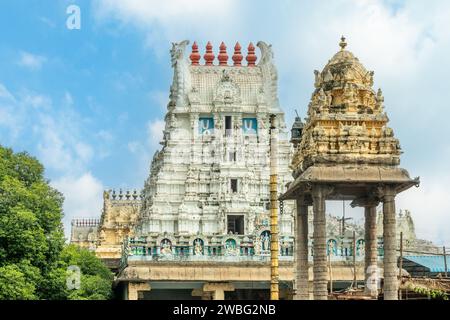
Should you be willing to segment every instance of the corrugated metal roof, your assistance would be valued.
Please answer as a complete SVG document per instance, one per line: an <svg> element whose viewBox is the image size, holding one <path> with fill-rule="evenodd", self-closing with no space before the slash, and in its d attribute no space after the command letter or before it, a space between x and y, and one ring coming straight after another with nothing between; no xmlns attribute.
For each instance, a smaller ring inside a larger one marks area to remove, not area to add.
<svg viewBox="0 0 450 320"><path fill-rule="evenodd" d="M423 266L427 268L432 272L445 272L445 269L444 256L428 256L422 255L424 256L404 256L404 259L408 260L415 263ZM448 266L447 268L450 273L450 257L448 254L447 256L447 262Z"/></svg>

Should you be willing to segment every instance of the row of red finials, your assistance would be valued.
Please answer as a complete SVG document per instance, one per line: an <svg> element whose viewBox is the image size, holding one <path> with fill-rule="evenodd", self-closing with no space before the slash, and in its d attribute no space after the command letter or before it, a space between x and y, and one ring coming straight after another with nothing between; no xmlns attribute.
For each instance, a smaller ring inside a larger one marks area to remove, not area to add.
<svg viewBox="0 0 450 320"><path fill-rule="evenodd" d="M213 48L212 44L209 41L206 46L206 51L202 58L205 60L205 66L213 66L214 64L215 56L212 50ZM220 49L217 58L219 62L219 66L227 66L229 57L227 53L227 48L224 42L222 42L219 48ZM242 64L243 56L241 52L241 47L238 41L234 47L234 53L232 57L233 62L233 66L239 67L243 65ZM248 68L249 67L254 67L257 59L255 52L255 46L250 42L248 48L248 52L246 58ZM192 52L190 56L191 64L197 66L201 58L201 56L199 52L197 43L195 41L192 46Z"/></svg>

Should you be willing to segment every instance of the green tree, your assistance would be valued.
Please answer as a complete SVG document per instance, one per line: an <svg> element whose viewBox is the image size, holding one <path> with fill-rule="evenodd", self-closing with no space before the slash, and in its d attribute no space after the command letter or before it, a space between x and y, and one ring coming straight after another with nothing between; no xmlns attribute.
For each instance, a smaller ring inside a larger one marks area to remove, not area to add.
<svg viewBox="0 0 450 320"><path fill-rule="evenodd" d="M112 298L112 287L113 275L106 265L91 252L85 249L72 245L67 245L64 249L61 255L61 260L66 268L71 265L79 266L81 273L81 287L77 290L70 290L67 297L72 300L104 300Z"/></svg>
<svg viewBox="0 0 450 320"><path fill-rule="evenodd" d="M32 298L49 299L48 290L44 285L49 276L58 265L59 256L64 244L64 235L61 221L63 216L62 206L63 202L63 195L52 188L44 177L44 167L34 158L25 153L14 153L11 149L0 147L0 267L4 267L2 271L4 277L9 274L18 282L18 294L8 291L0 293L2 299ZM20 294L20 283L23 279L31 285L26 287L27 291L31 290L34 294L28 295ZM11 287L2 286L0 290L6 290Z"/></svg>
<svg viewBox="0 0 450 320"><path fill-rule="evenodd" d="M29 300L36 299L35 292L35 287L33 283L27 281L25 274L21 271L19 267L13 264L0 267L0 300L10 299L13 300Z"/></svg>
<svg viewBox="0 0 450 320"><path fill-rule="evenodd" d="M0 146L0 299L70 299L74 298L93 299L108 299L111 295L112 274L101 261L88 251L65 245L62 223L63 212L62 207L64 198L62 194L50 186L49 182L44 177L44 167L37 160L26 153L15 153L10 149ZM82 272L82 288L75 293L66 289L67 267L70 265L78 265Z"/></svg>

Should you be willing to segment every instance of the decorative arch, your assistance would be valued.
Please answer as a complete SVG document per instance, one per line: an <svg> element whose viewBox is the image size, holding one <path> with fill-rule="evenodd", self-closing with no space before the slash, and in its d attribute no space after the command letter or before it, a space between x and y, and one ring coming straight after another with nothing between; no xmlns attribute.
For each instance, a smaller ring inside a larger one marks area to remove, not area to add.
<svg viewBox="0 0 450 320"><path fill-rule="evenodd" d="M170 239L166 238L165 238L161 240L159 244L160 248L160 251L162 255L172 255L173 253L173 244Z"/></svg>
<svg viewBox="0 0 450 320"><path fill-rule="evenodd" d="M207 238L201 235L194 235L196 236L191 236L189 239L189 244L190 242L193 246L194 245L194 241L198 239L202 240L204 245L209 245L209 242Z"/></svg>
<svg viewBox="0 0 450 320"><path fill-rule="evenodd" d="M232 237L227 237L224 243L225 255L228 256L234 256L239 255L238 242L236 238Z"/></svg>
<svg viewBox="0 0 450 320"><path fill-rule="evenodd" d="M168 235L160 235L156 240L156 244L159 245L160 245L162 240L166 239L170 240L170 241L173 247L174 246L178 243L176 243L176 239L172 236Z"/></svg>
<svg viewBox="0 0 450 320"><path fill-rule="evenodd" d="M222 245L225 246L227 241L231 239L235 241L236 245L240 245L240 241L239 238L233 235L228 235L222 239Z"/></svg>
<svg viewBox="0 0 450 320"><path fill-rule="evenodd" d="M258 238L264 231L268 231L270 234L270 227L268 226L261 226L257 228L255 228L255 234Z"/></svg>
<svg viewBox="0 0 450 320"><path fill-rule="evenodd" d="M327 255L333 256L337 256L338 254L338 242L336 239L332 238L331 238L327 240Z"/></svg>
<svg viewBox="0 0 450 320"><path fill-rule="evenodd" d="M193 246L193 254L197 256L201 256L204 255L204 240L200 238L197 238L192 241Z"/></svg>

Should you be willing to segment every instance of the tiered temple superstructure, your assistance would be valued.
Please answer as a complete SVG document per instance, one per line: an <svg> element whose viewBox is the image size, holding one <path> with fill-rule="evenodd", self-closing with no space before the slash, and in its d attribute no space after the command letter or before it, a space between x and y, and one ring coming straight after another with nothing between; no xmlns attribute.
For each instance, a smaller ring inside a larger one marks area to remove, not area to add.
<svg viewBox="0 0 450 320"><path fill-rule="evenodd" d="M214 62L211 43L207 43L204 64L200 65L197 43L193 43L190 63L185 52L188 41L173 45L171 52L174 74L161 150L154 155L149 176L143 189L143 201L133 241L145 239L150 256L158 255L162 258L174 259L191 257L209 259L228 256L231 260L249 259L270 254L269 242L269 116L275 113L279 130L278 149L278 171L280 178L280 192L292 178L289 170L290 156L290 147L283 113L279 105L277 94L277 72L272 60L272 48L263 42L258 43L262 56L259 63L255 64L255 48L251 43L248 48L247 67L241 64L242 57L240 43L235 44L232 66L228 64L228 57L225 44L221 43L217 66ZM284 243L286 255L292 256L293 246L293 204L287 201L280 219L281 238Z"/></svg>
<svg viewBox="0 0 450 320"><path fill-rule="evenodd" d="M313 263L314 279L313 293L314 299L327 299L327 253L325 200L352 200L352 206L365 207L365 259L366 281L369 281L371 270L377 271L376 205L383 202L384 299L396 300L398 283L397 277L395 195L419 183L419 178L411 179L407 171L398 167L401 153L399 142L394 136L393 130L387 125L388 119L383 107L384 99L380 89L376 92L372 89L374 72L368 72L355 56L346 49L347 44L343 36L340 44L341 50L333 56L322 71L315 71L315 88L308 109L308 115L292 161L295 181L289 185L288 190L280 199L297 199L297 287L296 298L301 299L309 299L308 252L307 248L309 235L307 220L308 206L313 205L314 217L313 247L314 251ZM378 293L376 284L368 284L365 289L373 295Z"/></svg>
<svg viewBox="0 0 450 320"><path fill-rule="evenodd" d="M141 206L133 232L124 244L124 258L127 264L119 279L128 284L128 297L134 297L136 290L135 275L145 279L144 288L161 285L153 272L160 266L166 270L166 280L181 280L175 270L186 262L184 280L198 280L191 289L201 289L219 300L225 291L241 289L235 280L246 280L239 285L248 286L252 283L251 273L260 272L253 278L265 281L267 286L270 280L269 165L269 145L270 117L274 114L278 145L277 168L279 179L279 193L285 192L285 186L292 178L289 167L291 150L283 112L280 107L277 94L277 71L274 64L271 46L263 42L257 44L262 54L258 60L253 43L248 45L245 66L241 46L236 42L230 62L225 43L221 43L216 60L211 42L207 44L202 63L197 43L193 42L191 55L186 54L188 41L172 44L171 59L174 72L170 93L161 150L156 152L152 160L149 177L145 183L142 195ZM294 232L293 219L294 203L287 200L283 205L279 220L280 260L293 261ZM238 277L232 275L242 267L241 263L248 263L248 276Z"/></svg>

